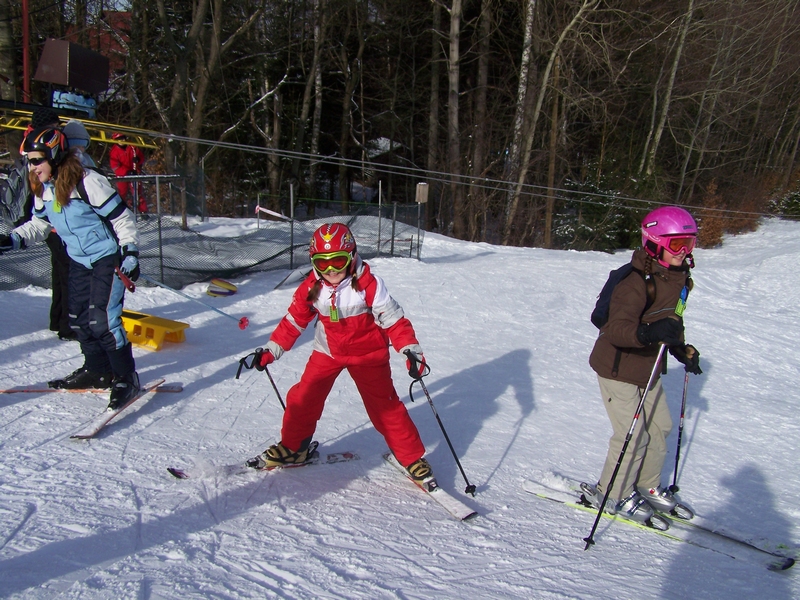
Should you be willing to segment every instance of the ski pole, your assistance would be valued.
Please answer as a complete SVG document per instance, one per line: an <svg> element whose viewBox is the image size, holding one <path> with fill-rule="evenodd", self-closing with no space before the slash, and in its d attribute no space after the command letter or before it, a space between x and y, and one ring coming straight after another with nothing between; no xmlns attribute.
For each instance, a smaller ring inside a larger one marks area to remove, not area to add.
<svg viewBox="0 0 800 600"><path fill-rule="evenodd" d="M677 477L681 446L682 435L684 424L684 419L686 403L688 383L689 379L689 372L685 373L680 416L678 434L673 481L668 489L673 494L679 491L679 488L677 484Z"/></svg>
<svg viewBox="0 0 800 600"><path fill-rule="evenodd" d="M266 373L282 407L285 412L286 407L280 393L268 368L267 369L266 365L264 369Z"/></svg>
<svg viewBox="0 0 800 600"><path fill-rule="evenodd" d="M583 539L586 543L584 550L588 550L590 546L595 543L593 537L598 525L616 478L621 466L622 461L629 443L632 438L635 427L643 410L644 404L648 394L657 377L660 365L666 346L662 343L659 349L658 355L649 378L644 394L642 394L634 415L609 483L602 502L595 519L589 536Z"/></svg>
<svg viewBox="0 0 800 600"><path fill-rule="evenodd" d="M259 354L263 352L263 348L259 348L239 360L239 365L235 379L239 379L241 372L243 368L251 369L255 367L255 362ZM279 401L284 411L286 410L286 407L279 391L266 365L264 368ZM248 364L246 359L253 357L252 361Z"/></svg>
<svg viewBox="0 0 800 600"><path fill-rule="evenodd" d="M165 284L155 280L141 273L140 277L151 283L171 291L187 299L198 303L226 317L237 321L240 329L243 330L249 325L249 319L245 316L239 319L233 316L228 314L213 306L190 296Z"/></svg>
<svg viewBox="0 0 800 600"><path fill-rule="evenodd" d="M115 267L115 271L117 275L123 283L127 290L133 293L136 289L135 285L131 279L121 271L119 267Z"/></svg>
<svg viewBox="0 0 800 600"><path fill-rule="evenodd" d="M415 382L419 382L438 423L441 430L453 456L464 480L466 484L465 493L472 495L474 497L476 490L476 486L470 483L460 462L442 422L436 410L430 395L420 373L416 367L416 360L413 356L410 350L404 352L414 368L415 372L420 376L412 382L409 388L409 395L413 403L412 388Z"/></svg>

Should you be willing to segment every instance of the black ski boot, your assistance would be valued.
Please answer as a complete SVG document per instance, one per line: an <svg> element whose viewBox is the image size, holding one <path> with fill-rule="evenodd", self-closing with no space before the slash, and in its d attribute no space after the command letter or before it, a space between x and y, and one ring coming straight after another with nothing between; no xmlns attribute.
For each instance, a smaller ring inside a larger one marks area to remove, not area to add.
<svg viewBox="0 0 800 600"><path fill-rule="evenodd" d="M65 377L60 379L53 380L48 382L48 387L56 389L106 389L111 386L113 377L111 373L97 373L81 367Z"/></svg>
<svg viewBox="0 0 800 600"><path fill-rule="evenodd" d="M140 385L138 375L135 371L126 375L115 378L112 385L108 410L116 410L123 407L135 398L140 392Z"/></svg>

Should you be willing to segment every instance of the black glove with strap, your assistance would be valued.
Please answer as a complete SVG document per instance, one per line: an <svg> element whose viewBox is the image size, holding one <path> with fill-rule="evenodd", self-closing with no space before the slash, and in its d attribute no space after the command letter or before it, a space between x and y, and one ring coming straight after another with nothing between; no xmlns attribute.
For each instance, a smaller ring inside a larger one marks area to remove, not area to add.
<svg viewBox="0 0 800 600"><path fill-rule="evenodd" d="M12 232L11 234L5 235L7 234L0 235L0 253L12 250L17 250L25 248L24 240L17 234Z"/></svg>
<svg viewBox="0 0 800 600"><path fill-rule="evenodd" d="M663 343L669 346L676 346L682 344L682 336L684 329L682 321L675 318L666 318L650 323L644 323L640 324L637 330L637 338L642 345L647 346L659 343Z"/></svg>
<svg viewBox="0 0 800 600"><path fill-rule="evenodd" d="M684 345L673 346L669 348L670 353L680 362L685 366L685 372L697 375L703 374L699 364L699 352L694 346L683 344Z"/></svg>

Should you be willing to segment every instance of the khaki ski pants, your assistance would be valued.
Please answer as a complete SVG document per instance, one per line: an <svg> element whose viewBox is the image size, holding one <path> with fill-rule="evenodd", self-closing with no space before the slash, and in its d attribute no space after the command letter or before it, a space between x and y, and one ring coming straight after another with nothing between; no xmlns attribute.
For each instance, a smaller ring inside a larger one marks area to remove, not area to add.
<svg viewBox="0 0 800 600"><path fill-rule="evenodd" d="M661 472L666 458L666 439L672 427L672 421L660 378L653 385L645 400L643 411L637 422L609 497L618 501L628 497L633 491L635 486L641 489L647 489L660 485ZM601 493L605 492L610 481L644 389L632 384L604 378L597 376L604 405L612 425L613 431L598 488Z"/></svg>

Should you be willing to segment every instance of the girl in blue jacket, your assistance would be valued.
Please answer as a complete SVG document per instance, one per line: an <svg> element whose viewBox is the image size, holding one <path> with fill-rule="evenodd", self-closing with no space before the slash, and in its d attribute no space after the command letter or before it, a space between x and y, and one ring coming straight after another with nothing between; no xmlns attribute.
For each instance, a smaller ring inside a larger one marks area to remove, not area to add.
<svg viewBox="0 0 800 600"><path fill-rule="evenodd" d="M56 230L63 241L70 259L69 280L69 302L70 326L76 332L84 358L84 365L66 377L49 382L50 387L71 389L86 388L111 388L109 409L115 409L126 404L138 394L140 386L130 343L127 338L121 319L125 286L115 273L116 268L133 280L138 278L138 234L132 214L107 179L95 171L84 168L74 149L69 151L65 135L57 128L43 128L29 132L23 144L30 168L29 178L34 197L34 214L31 220L0 237L0 251L22 249L28 244L44 240L52 229Z"/></svg>

